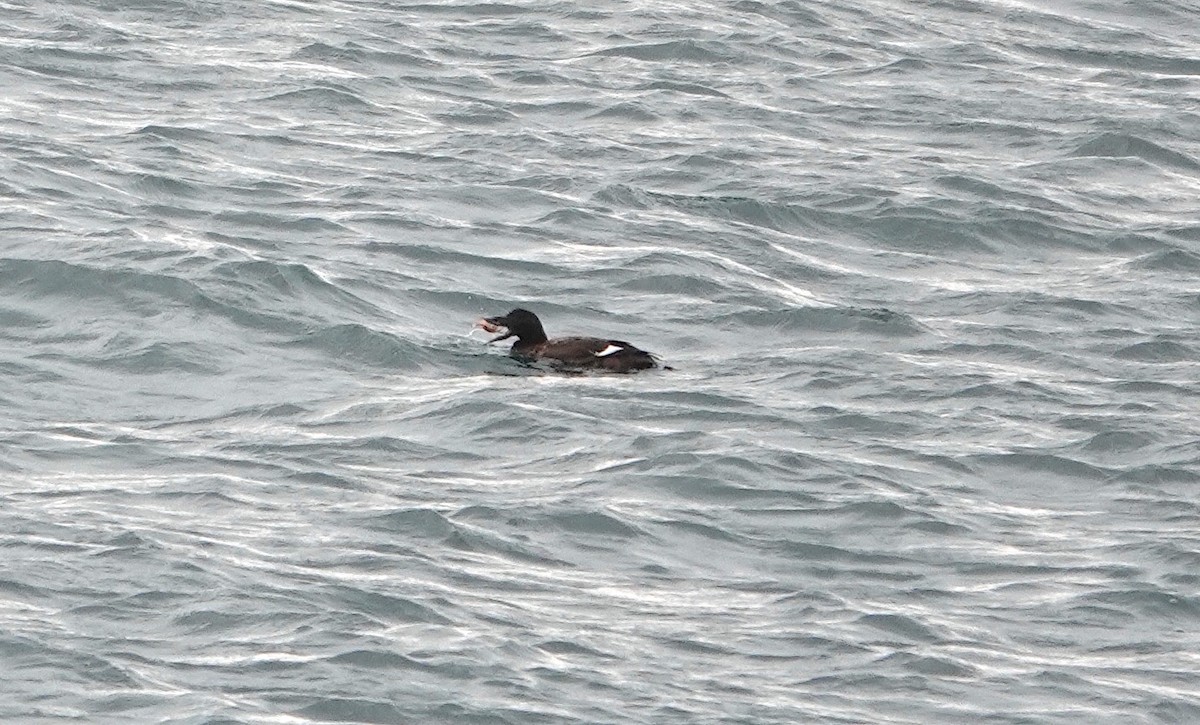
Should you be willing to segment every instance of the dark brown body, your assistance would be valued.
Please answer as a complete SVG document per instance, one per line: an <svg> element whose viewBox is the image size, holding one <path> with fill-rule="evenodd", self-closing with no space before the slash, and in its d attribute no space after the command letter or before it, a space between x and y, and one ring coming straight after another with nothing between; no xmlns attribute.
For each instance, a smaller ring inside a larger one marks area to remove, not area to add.
<svg viewBox="0 0 1200 725"><path fill-rule="evenodd" d="M509 351L512 356L522 360L544 362L559 368L578 370L599 370L624 373L658 367L657 357L624 341L590 337L571 337L548 339L539 320L532 312L518 308L503 316L485 318L477 324L492 333L504 328L506 332L488 342L494 342L511 337L518 338Z"/></svg>
<svg viewBox="0 0 1200 725"><path fill-rule="evenodd" d="M628 372L657 367L652 355L625 342L587 337L567 337L546 340L539 343L528 343L521 341L514 343L510 351L511 356L530 360L545 361L565 367L581 369L601 369L617 372ZM611 347L621 347L619 351L602 356L597 354Z"/></svg>

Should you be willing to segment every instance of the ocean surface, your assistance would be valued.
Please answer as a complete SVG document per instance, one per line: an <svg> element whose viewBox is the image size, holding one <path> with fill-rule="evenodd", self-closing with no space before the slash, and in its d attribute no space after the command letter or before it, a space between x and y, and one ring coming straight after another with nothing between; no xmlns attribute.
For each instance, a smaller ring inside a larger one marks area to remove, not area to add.
<svg viewBox="0 0 1200 725"><path fill-rule="evenodd" d="M1200 3L994 0L457 2L134 0L0 1L0 723L764 724L819 723L1197 723L1200 715ZM519 305L538 312L550 333L612 336L656 352L673 368L630 375L568 375L518 364L471 325Z"/></svg>

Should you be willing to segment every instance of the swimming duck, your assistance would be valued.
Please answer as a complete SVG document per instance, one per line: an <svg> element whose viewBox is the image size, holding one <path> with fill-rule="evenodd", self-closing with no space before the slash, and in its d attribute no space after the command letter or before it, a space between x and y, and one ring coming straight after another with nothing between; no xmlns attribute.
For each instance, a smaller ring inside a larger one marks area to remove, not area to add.
<svg viewBox="0 0 1200 725"><path fill-rule="evenodd" d="M556 367L579 370L603 370L623 373L658 367L658 357L623 341L592 337L567 337L552 339L548 338L538 317L528 310L517 308L502 316L483 318L475 324L489 333L502 332L498 336L488 340L489 344L512 337L516 337L509 354L521 360L546 362Z"/></svg>

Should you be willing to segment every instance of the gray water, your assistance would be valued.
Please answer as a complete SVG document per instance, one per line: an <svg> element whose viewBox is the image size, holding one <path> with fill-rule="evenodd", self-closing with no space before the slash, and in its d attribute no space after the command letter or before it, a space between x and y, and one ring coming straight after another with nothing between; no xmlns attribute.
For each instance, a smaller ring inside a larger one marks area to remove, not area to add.
<svg viewBox="0 0 1200 725"><path fill-rule="evenodd" d="M1180 723L1200 721L1200 342L1200 6L1193 2L729 1L690 3L45 1L0 3L0 713L2 722L353 723ZM675 371L576 376L523 367L470 331L473 320L521 305L539 313L551 334L593 334L626 339L659 354Z"/></svg>

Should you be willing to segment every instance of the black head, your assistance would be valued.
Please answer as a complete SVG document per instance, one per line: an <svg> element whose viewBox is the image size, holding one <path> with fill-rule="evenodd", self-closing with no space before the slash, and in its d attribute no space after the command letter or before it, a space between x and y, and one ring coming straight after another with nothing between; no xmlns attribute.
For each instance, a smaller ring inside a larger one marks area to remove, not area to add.
<svg viewBox="0 0 1200 725"><path fill-rule="evenodd" d="M516 337L520 341L527 343L537 343L545 341L547 337L540 321L534 313L518 307L504 316L485 318L486 322L493 326L505 328L505 333L489 341L494 342L512 337Z"/></svg>

